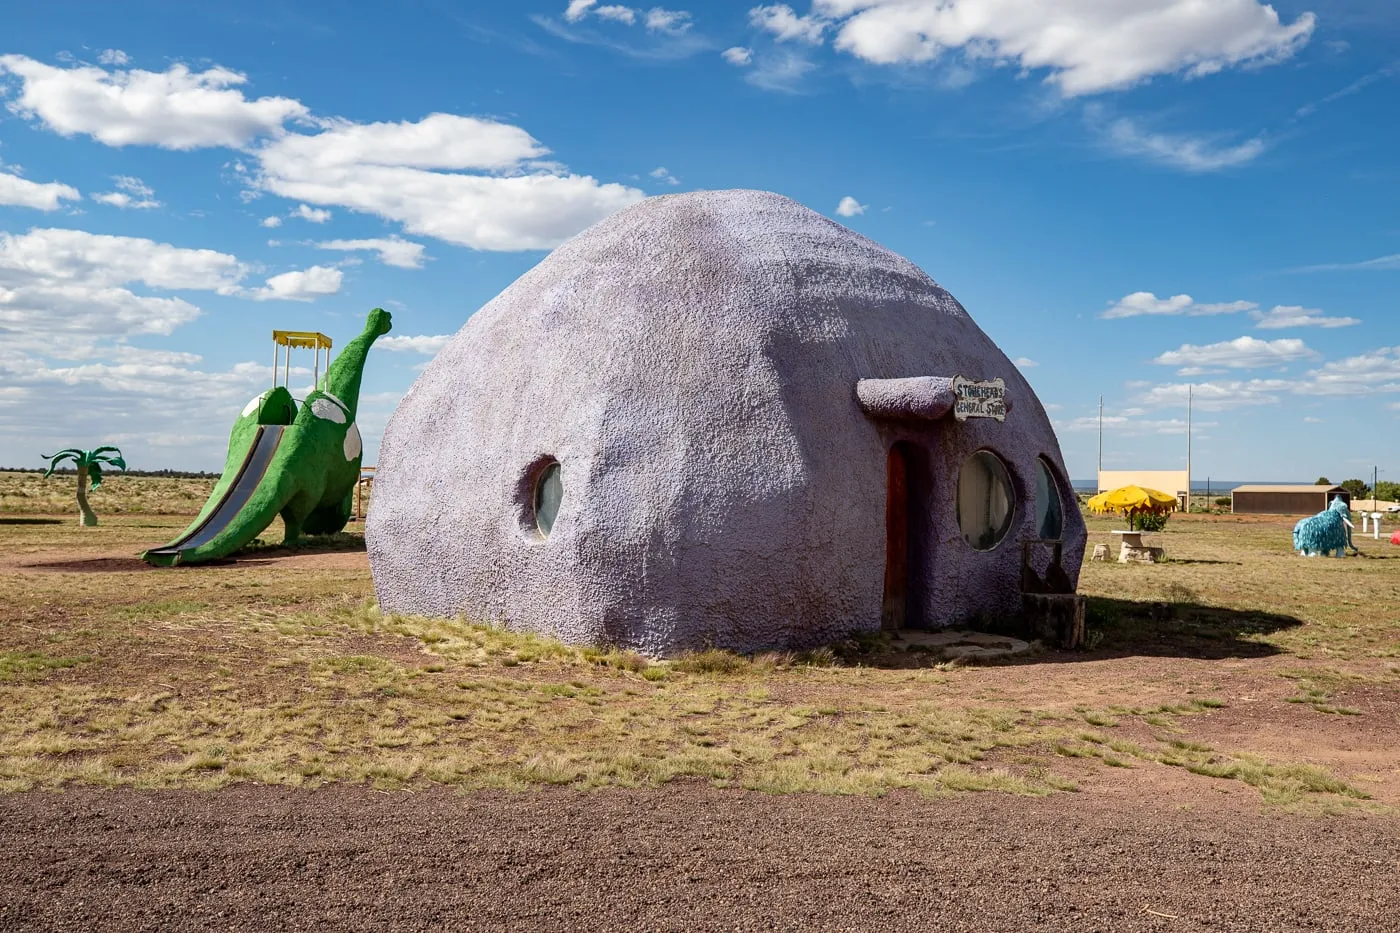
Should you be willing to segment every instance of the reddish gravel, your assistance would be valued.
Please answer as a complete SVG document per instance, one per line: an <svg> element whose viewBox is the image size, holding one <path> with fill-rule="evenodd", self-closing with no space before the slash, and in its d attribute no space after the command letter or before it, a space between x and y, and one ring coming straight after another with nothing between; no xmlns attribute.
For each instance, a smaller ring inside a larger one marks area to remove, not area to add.
<svg viewBox="0 0 1400 933"><path fill-rule="evenodd" d="M214 793L81 790L0 796L0 929L9 930L668 930L1356 930L1400 930L1400 822L1380 817L1304 817L1270 813L1223 796L1215 810L1066 793L1043 799L977 794L936 801L898 794L880 800L751 794L687 785L652 791L391 794L341 787L310 791L248 786Z"/></svg>

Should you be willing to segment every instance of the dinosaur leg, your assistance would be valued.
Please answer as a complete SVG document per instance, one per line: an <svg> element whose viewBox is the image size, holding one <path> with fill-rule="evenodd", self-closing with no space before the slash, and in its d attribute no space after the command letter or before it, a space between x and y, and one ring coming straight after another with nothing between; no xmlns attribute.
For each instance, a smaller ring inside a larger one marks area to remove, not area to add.
<svg viewBox="0 0 1400 933"><path fill-rule="evenodd" d="M288 517L284 513L283 517L284 525L284 537L282 543L284 545L290 545L296 543L300 538L302 531L301 522Z"/></svg>
<svg viewBox="0 0 1400 933"><path fill-rule="evenodd" d="M284 525L284 532L283 545L289 545L296 543L303 533L306 521L312 509L306 502L306 497L302 495L294 498L281 510L281 515Z"/></svg>
<svg viewBox="0 0 1400 933"><path fill-rule="evenodd" d="M340 502L328 505L321 505L314 509L305 521L304 532L309 535L332 534L342 531L348 522L353 508L353 491L346 494Z"/></svg>

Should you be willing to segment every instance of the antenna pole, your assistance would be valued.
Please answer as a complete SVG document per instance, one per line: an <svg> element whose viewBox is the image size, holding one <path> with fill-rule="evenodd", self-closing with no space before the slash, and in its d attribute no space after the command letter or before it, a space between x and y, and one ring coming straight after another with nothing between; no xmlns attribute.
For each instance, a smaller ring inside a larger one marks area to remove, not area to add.
<svg viewBox="0 0 1400 933"><path fill-rule="evenodd" d="M1191 442L1192 404L1193 386L1188 383L1187 435L1187 471L1186 512L1189 513L1191 509Z"/></svg>
<svg viewBox="0 0 1400 933"><path fill-rule="evenodd" d="M1096 479L1096 492L1101 492L1102 455L1103 451L1103 397L1101 394L1099 400L1098 423L1098 473L1100 474Z"/></svg>

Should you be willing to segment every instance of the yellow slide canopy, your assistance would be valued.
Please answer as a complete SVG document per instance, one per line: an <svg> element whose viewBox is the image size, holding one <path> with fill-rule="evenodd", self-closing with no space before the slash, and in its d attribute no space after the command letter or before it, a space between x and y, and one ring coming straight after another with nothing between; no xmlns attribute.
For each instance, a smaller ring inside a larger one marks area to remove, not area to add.
<svg viewBox="0 0 1400 933"><path fill-rule="evenodd" d="M333 346L331 340L327 335L317 332L293 331L273 330L273 341L280 346L295 348L329 349Z"/></svg>
<svg viewBox="0 0 1400 933"><path fill-rule="evenodd" d="M283 371L283 386L289 386L290 370L290 353L292 349L313 349L315 355L313 369L313 388L321 388L321 350L325 350L326 369L328 372L330 363L331 337L318 332L273 330L274 347L273 386L277 386L277 375L279 364ZM282 346L287 348L284 355L281 350Z"/></svg>

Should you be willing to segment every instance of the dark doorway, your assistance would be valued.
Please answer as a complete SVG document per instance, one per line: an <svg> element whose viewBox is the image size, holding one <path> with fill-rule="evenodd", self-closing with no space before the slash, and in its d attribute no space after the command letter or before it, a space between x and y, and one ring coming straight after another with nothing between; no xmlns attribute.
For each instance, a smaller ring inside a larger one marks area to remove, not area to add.
<svg viewBox="0 0 1400 933"><path fill-rule="evenodd" d="M920 627L923 616L920 596L923 573L922 559L924 507L927 501L929 480L926 453L917 445L904 440L891 445L887 458L886 559L882 616L882 628L889 631Z"/></svg>

